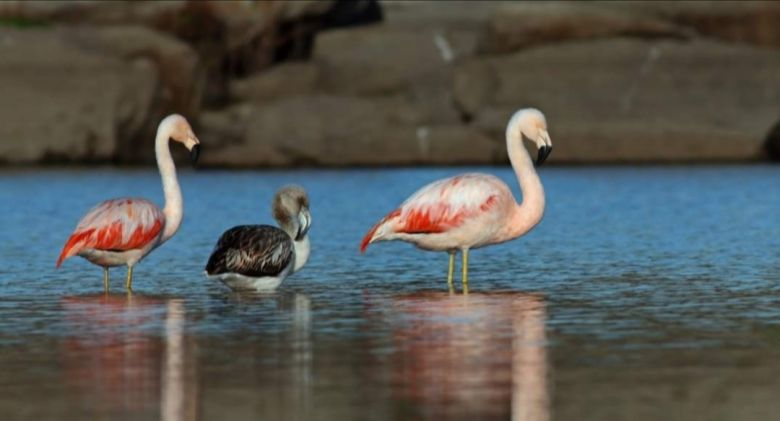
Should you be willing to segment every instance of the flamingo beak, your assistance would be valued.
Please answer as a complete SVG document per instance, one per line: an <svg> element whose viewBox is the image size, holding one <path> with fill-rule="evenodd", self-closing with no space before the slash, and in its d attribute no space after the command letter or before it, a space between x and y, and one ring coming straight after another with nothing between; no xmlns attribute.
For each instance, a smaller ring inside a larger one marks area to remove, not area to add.
<svg viewBox="0 0 780 421"><path fill-rule="evenodd" d="M537 155L536 165L539 166L543 164L550 154L552 150L552 144L548 133L546 130L540 129L537 141L537 144L540 144L538 151L538 157Z"/></svg>
<svg viewBox="0 0 780 421"><path fill-rule="evenodd" d="M550 154L552 150L552 146L546 146L546 145L539 148L536 163L537 167L538 166L542 165Z"/></svg>
<svg viewBox="0 0 780 421"><path fill-rule="evenodd" d="M190 131L182 142L185 146L190 152L191 161L193 165L197 164L198 159L200 154L200 142L198 138Z"/></svg>
<svg viewBox="0 0 780 421"><path fill-rule="evenodd" d="M299 228L295 240L298 241L302 240L306 235L311 225L311 216L310 212L308 208L304 207L300 211L298 215Z"/></svg>
<svg viewBox="0 0 780 421"><path fill-rule="evenodd" d="M200 144L198 143L199 144L194 144L190 150L190 155L191 161L193 165L197 164L198 159L200 154Z"/></svg>

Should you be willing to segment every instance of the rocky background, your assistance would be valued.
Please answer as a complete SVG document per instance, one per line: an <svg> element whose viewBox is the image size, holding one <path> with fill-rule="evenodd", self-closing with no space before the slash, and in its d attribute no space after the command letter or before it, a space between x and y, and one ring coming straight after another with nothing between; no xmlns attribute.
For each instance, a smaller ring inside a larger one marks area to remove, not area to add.
<svg viewBox="0 0 780 421"><path fill-rule="evenodd" d="M155 127L164 115L176 111L190 118L203 144L202 164L217 167L315 166L506 163L503 129L513 110L532 105L546 112L555 149L550 160L555 163L760 161L780 157L780 2L448 2L334 1L1 2L0 8L0 162L6 165L84 163L152 164Z"/></svg>

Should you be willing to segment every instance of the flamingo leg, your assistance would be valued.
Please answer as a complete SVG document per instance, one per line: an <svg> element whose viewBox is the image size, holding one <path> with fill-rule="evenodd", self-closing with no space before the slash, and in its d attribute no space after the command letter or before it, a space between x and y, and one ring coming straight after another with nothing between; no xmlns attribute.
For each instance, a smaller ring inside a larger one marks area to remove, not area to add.
<svg viewBox="0 0 780 421"><path fill-rule="evenodd" d="M463 293L466 294L468 293L468 255L469 251L466 247L462 251L462 285Z"/></svg>
<svg viewBox="0 0 780 421"><path fill-rule="evenodd" d="M104 267L104 275L103 279L104 283L104 292L107 293L109 292L109 272L108 267Z"/></svg>
<svg viewBox="0 0 780 421"><path fill-rule="evenodd" d="M126 283L126 288L128 292L132 291L132 277L133 267L128 265L128 269Z"/></svg>
<svg viewBox="0 0 780 421"><path fill-rule="evenodd" d="M447 282L450 292L454 291L453 283L453 279L455 260L455 252L456 251L452 250L448 252L449 256L449 260L448 273Z"/></svg>

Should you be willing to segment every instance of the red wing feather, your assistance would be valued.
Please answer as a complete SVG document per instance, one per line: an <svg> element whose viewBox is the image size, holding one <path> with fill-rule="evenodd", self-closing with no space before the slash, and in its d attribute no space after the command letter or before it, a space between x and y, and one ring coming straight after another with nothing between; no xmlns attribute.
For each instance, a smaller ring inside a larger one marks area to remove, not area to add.
<svg viewBox="0 0 780 421"><path fill-rule="evenodd" d="M120 199L104 202L88 213L65 244L55 266L59 267L64 260L78 253L82 250L90 248L94 249L123 251L141 248L158 237L163 227L164 215L152 203L137 199L134 210L133 199Z"/></svg>
<svg viewBox="0 0 780 421"><path fill-rule="evenodd" d="M476 174L466 174L435 182L420 189L398 208L392 212L371 228L361 242L360 251L364 252L376 233L383 225L390 224L382 233L430 234L443 233L460 226L469 219L492 210L500 201L502 193L512 194L502 190L503 183L491 176Z"/></svg>
<svg viewBox="0 0 780 421"><path fill-rule="evenodd" d="M378 228L390 220L396 219L397 223L393 228L393 232L400 233L416 234L427 233L441 233L461 225L468 213L463 209L452 213L449 206L445 204L438 204L433 206L429 206L422 208L413 208L406 210L397 209L391 212L378 223L372 227L364 237L360 246L361 253L365 251Z"/></svg>
<svg viewBox="0 0 780 421"><path fill-rule="evenodd" d="M386 222L391 219L398 216L401 212L400 209L396 209L383 218L381 221L373 226L364 237L361 243L360 248L361 253L364 253L371 239L379 227Z"/></svg>
<svg viewBox="0 0 780 421"><path fill-rule="evenodd" d="M68 240L64 246L58 259L56 263L56 267L59 268L64 260L69 257L77 253L78 250L73 249L85 241L95 230L90 230L90 231L74 233Z"/></svg>
<svg viewBox="0 0 780 421"><path fill-rule="evenodd" d="M451 212L449 206L444 203L417 209L411 209L404 215L401 226L394 231L401 233L439 233L444 232L451 228L459 226L463 221L465 214L463 210Z"/></svg>

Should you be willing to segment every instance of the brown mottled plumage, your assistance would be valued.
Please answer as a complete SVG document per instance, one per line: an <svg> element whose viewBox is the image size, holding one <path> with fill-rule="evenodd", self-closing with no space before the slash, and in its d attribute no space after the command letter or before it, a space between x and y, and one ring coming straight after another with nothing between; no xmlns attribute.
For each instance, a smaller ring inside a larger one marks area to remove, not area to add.
<svg viewBox="0 0 780 421"><path fill-rule="evenodd" d="M246 225L234 227L222 234L206 266L206 272L211 275L231 272L253 277L266 276L276 276L283 272L292 261L294 257L292 239L286 232L276 227L265 225Z"/></svg>
<svg viewBox="0 0 780 421"><path fill-rule="evenodd" d="M246 225L234 227L222 234L206 266L207 275L215 278L235 289L262 289L273 288L281 282L286 276L302 267L308 258L309 250L309 241L306 236L311 223L311 218L308 207L309 201L304 189L298 186L286 186L278 191L273 200L272 211L281 228L268 225Z"/></svg>

